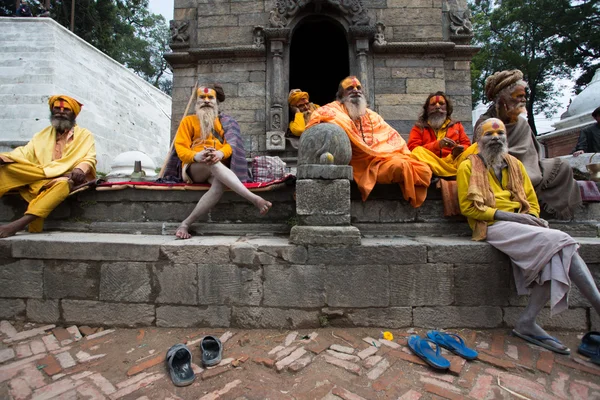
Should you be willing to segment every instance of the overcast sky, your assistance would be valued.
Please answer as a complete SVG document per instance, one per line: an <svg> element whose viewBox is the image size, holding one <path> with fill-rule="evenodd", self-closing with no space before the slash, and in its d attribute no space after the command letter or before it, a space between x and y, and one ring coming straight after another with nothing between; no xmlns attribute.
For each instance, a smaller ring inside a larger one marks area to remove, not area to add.
<svg viewBox="0 0 600 400"><path fill-rule="evenodd" d="M149 0L149 8L152 13L158 14L162 14L165 18L167 24L173 19L174 5L174 0Z"/></svg>

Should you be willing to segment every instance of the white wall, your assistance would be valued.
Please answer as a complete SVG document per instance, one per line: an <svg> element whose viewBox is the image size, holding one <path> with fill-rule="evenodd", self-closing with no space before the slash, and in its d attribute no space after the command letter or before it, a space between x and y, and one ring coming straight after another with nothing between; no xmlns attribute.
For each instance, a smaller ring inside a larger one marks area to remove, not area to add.
<svg viewBox="0 0 600 400"><path fill-rule="evenodd" d="M92 131L95 135L98 158L98 171L108 172L113 158L124 151L138 150L148 154L160 167L169 148L170 128L171 97L161 92L126 68L70 32L49 18L0 18L0 151L8 151L7 144L14 142L26 142L36 133L49 124L48 96L56 94L66 94L79 100L84 106L77 119L79 125Z"/></svg>

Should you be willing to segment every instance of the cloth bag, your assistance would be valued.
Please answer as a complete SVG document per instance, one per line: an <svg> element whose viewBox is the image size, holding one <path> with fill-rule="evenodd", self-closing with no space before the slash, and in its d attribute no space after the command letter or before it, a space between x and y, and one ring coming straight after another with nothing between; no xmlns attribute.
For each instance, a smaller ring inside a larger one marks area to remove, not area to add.
<svg viewBox="0 0 600 400"><path fill-rule="evenodd" d="M269 182L283 178L286 174L286 163L277 156L256 156L253 160L252 166L253 182Z"/></svg>

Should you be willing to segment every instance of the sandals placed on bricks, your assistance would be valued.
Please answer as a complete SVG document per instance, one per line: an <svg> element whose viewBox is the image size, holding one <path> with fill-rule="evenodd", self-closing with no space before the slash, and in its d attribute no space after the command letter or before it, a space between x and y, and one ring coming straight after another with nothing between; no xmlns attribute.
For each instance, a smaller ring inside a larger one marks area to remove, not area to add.
<svg viewBox="0 0 600 400"><path fill-rule="evenodd" d="M411 335L408 340L408 346L415 354L435 369L445 370L450 367L450 361L440 355L440 347L436 343L429 339L423 338L417 335ZM435 352L430 345L430 344L435 345Z"/></svg>
<svg viewBox="0 0 600 400"><path fill-rule="evenodd" d="M600 365L600 332L592 331L585 334L582 339L581 343L578 347L578 352L583 355L590 357L591 361L595 363Z"/></svg>
<svg viewBox="0 0 600 400"><path fill-rule="evenodd" d="M168 370L173 384L180 387L190 385L195 379L195 374L192 368L192 354L186 345L182 344L176 344L167 351L166 360Z"/></svg>
<svg viewBox="0 0 600 400"><path fill-rule="evenodd" d="M222 358L222 345L221 340L213 336L205 336L202 340L200 344L200 348L202 352L202 361L203 365L207 366L212 366L216 365L220 363Z"/></svg>
<svg viewBox="0 0 600 400"><path fill-rule="evenodd" d="M433 341L438 345L446 349L459 356L468 360L473 360L478 357L478 352L466 346L464 340L458 335L453 333L449 333L441 332L435 330L427 331L427 337Z"/></svg>

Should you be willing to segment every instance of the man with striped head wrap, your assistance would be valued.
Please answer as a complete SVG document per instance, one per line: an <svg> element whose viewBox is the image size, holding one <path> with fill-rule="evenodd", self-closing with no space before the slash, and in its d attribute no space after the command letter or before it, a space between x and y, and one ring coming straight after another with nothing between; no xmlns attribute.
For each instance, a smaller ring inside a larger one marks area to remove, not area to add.
<svg viewBox="0 0 600 400"><path fill-rule="evenodd" d="M490 118L498 118L505 124L508 143L508 152L523 163L536 192L539 201L544 210L556 218L563 219L572 219L575 210L582 202L579 189L574 179L570 165L558 158L542 158L542 149L528 123L520 115L525 112L527 83L523 79L523 73L518 70L507 70L495 73L486 79L484 90L487 98L492 103L488 110L481 116L475 125L475 129L486 120Z"/></svg>
<svg viewBox="0 0 600 400"><path fill-rule="evenodd" d="M298 89L292 89L289 94L288 101L290 108L294 116L293 119L289 124L289 131L295 136L300 136L304 131L312 113L320 107L313 103L309 102L309 94Z"/></svg>
<svg viewBox="0 0 600 400"><path fill-rule="evenodd" d="M95 179L96 155L94 139L92 133L76 124L76 118L83 105L73 98L65 95L56 95L49 98L50 117L51 125L34 135L29 143L8 153L0 154L0 197L5 193L14 189L19 191L21 195L29 204L24 216L8 224L0 226L0 238L11 236L29 225L29 232L41 232L44 218L66 198L74 187Z"/></svg>
<svg viewBox="0 0 600 400"><path fill-rule="evenodd" d="M190 225L216 205L227 188L232 190L256 206L262 215L266 214L273 204L249 191L243 184L247 179L247 166L239 124L231 117L219 112L219 103L225 101L225 93L219 84L200 86L197 90L196 113L183 118L177 131L174 141L175 152L170 156L179 158L181 164L176 167L180 171L172 172L165 172L165 176L181 174L183 180L188 183L210 183L211 187L201 198L192 212L181 224L176 232L176 236L181 239L187 239L191 237L189 230ZM168 165L174 164L169 161Z"/></svg>

